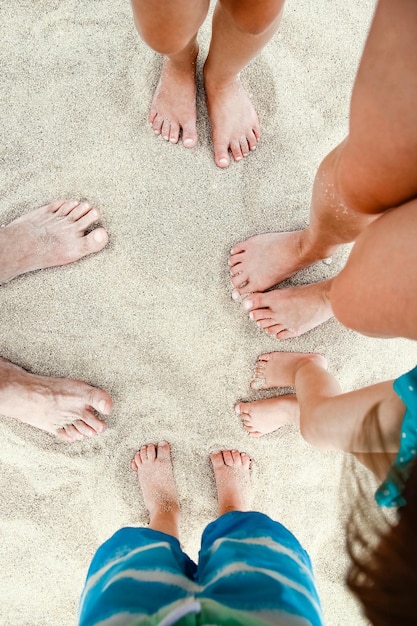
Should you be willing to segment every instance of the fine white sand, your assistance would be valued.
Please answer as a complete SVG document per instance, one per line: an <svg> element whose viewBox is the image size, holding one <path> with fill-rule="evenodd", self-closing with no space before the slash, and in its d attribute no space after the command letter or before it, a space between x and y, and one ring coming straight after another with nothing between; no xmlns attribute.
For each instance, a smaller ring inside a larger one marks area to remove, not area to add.
<svg viewBox="0 0 417 626"><path fill-rule="evenodd" d="M249 392L251 369L259 352L278 350L322 351L345 391L399 375L414 365L414 347L409 341L368 339L345 329L334 319L301 338L279 343L259 331L231 298L226 255L233 244L255 233L302 228L307 222L313 178L320 161L347 133L350 92L375 3L288 0L280 32L242 75L260 115L264 135L258 150L245 161L221 172L214 164L202 86L199 78L198 115L199 145L191 151L155 138L146 121L149 103L158 78L161 59L140 40L134 28L129 1L42 0L38 2L2 3L0 25L2 90L1 109L2 128L0 219L3 223L55 198L89 198L101 211L111 239L105 251L70 266L32 273L1 287L0 355L32 371L47 375L75 377L109 390L115 402L107 433L92 440L71 445L56 441L52 436L4 417L0 421L1 625L8 626L75 625L77 604L89 562L98 545L123 525L147 523L147 516L129 461L140 444L166 439L171 443L183 513L182 538L185 549L195 559L203 526L216 516L215 486L208 458L209 450L232 446L249 452L256 461L253 507L286 524L311 554L328 626L346 626L366 624L344 587L344 529L339 517L342 454L323 453L309 447L291 427L259 440L248 438L233 410L234 401L267 396ZM345 262L347 250L335 256L331 265L321 264L296 276L294 284L319 280L335 274ZM202 28L199 76L208 47L211 23L208 19Z"/></svg>

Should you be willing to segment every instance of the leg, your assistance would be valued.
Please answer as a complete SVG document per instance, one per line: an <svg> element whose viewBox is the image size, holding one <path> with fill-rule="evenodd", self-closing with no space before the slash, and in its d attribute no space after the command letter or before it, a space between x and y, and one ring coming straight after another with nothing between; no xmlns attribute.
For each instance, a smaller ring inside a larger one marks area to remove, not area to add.
<svg viewBox="0 0 417 626"><path fill-rule="evenodd" d="M417 5L411 0L403 0L397 3L380 0L364 51L352 94L349 137L324 159L315 178L310 214L310 224L305 230L292 233L277 233L256 236L232 248L229 260L234 299L266 290L292 275L300 269L331 255L340 244L353 241L375 220L375 216L408 201L417 195L417 183L414 164L417 160L417 128L415 112L417 108L417 56L409 51L414 51L417 38ZM293 317L297 316L300 308L310 307L312 294L317 301L317 285L314 292L305 291L294 304ZM279 294L270 294L266 306L279 310L280 304ZM333 314L327 291L326 296L327 303L322 310L323 321ZM293 328L290 310L287 306L287 327ZM274 319L278 325L281 321L277 315Z"/></svg>
<svg viewBox="0 0 417 626"><path fill-rule="evenodd" d="M100 212L87 202L57 200L17 219L0 229L0 285L22 274L35 270L72 263L82 257L99 251L107 244L108 236L104 228L97 228L85 235L85 231L101 218Z"/></svg>
<svg viewBox="0 0 417 626"><path fill-rule="evenodd" d="M214 13L210 48L204 69L204 75L208 112L211 122L215 161L220 168L227 168L230 162L229 148L237 162L256 148L260 134L259 120L248 95L240 83L239 72L260 52L276 31L280 23L284 0L219 0Z"/></svg>
<svg viewBox="0 0 417 626"><path fill-rule="evenodd" d="M247 454L232 450L210 454L216 479L219 501L219 518L207 527L203 534L198 567L198 581L202 588L199 597L201 601L201 623L223 623L228 615L230 623L245 623L248 614L253 623L264 623L266 613L272 623L290 623L297 616L307 619L301 621L315 624L322 623L319 599L316 590L309 557L297 540L287 529L267 516L257 512L248 512L249 504L250 459ZM216 618L218 614L224 617L219 622Z"/></svg>
<svg viewBox="0 0 417 626"><path fill-rule="evenodd" d="M330 293L330 300L336 316L344 325L364 334L382 337L405 337L417 340L417 199L384 214L362 233L356 242L345 268L333 281Z"/></svg>
<svg viewBox="0 0 417 626"><path fill-rule="evenodd" d="M197 141L196 120L196 95L195 74L198 51L197 33L206 16L209 6L209 0L198 0L191 2L187 0L164 1L150 0L131 0L135 23L140 35L151 48L164 55L162 73L150 108L149 121L155 133L171 143L177 143L182 130L182 144L188 148L194 147Z"/></svg>
<svg viewBox="0 0 417 626"><path fill-rule="evenodd" d="M5 360L0 357L0 414L11 417L55 435L61 439L68 442L84 439L106 430L106 425L95 413L99 412L106 415L112 410L112 400L106 391L92 387L83 382L77 380L39 376L34 375Z"/></svg>
<svg viewBox="0 0 417 626"><path fill-rule="evenodd" d="M79 626L94 626L99 623L129 624L133 623L174 623L166 616L182 610L182 614L188 613L187 608L195 604L193 596L200 589L193 581L196 571L196 565L181 549L177 536L179 508L173 475L169 444L162 442L156 445L151 444L142 446L135 456L131 464L137 473L145 501L150 513L150 524L149 528L128 527L120 529L98 549L90 566L80 604Z"/></svg>
<svg viewBox="0 0 417 626"><path fill-rule="evenodd" d="M176 491L169 444L165 442L161 442L156 446L152 444L142 446L133 459L131 465L138 475L139 483L150 517L149 528L179 538L179 520L180 510Z"/></svg>
<svg viewBox="0 0 417 626"><path fill-rule="evenodd" d="M270 413L276 412L275 424L263 417L262 407L256 401L248 405L239 402L235 408L240 414L245 427L250 432L264 434L281 426L285 423L298 423L302 435L310 444L323 449L340 450L355 453L393 453L398 452L401 424L405 411L405 406L393 389L391 380L348 393L343 393L336 379L326 371L326 361L320 355L278 352L259 356L252 384L258 389L280 386L295 386L299 410L298 416L294 410L289 419L281 411L281 397L271 399ZM381 430L382 441L364 429L364 423L368 413L376 406Z"/></svg>

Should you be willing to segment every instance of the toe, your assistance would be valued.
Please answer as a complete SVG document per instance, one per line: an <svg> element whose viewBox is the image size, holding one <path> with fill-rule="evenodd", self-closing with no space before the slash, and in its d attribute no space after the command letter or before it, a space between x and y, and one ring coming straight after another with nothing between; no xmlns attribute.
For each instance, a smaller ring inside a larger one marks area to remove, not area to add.
<svg viewBox="0 0 417 626"><path fill-rule="evenodd" d="M211 452L210 455L210 459L214 469L219 468L224 465L223 456L221 451L216 451L218 452Z"/></svg>
<svg viewBox="0 0 417 626"><path fill-rule="evenodd" d="M147 450L148 446L147 445L143 445L139 450L138 454L139 454L141 461L141 463L146 462L148 458L147 455Z"/></svg>
<svg viewBox="0 0 417 626"><path fill-rule="evenodd" d="M95 436L98 432L84 420L77 420L73 422L73 425L83 437L84 438L89 438Z"/></svg>
<svg viewBox="0 0 417 626"><path fill-rule="evenodd" d="M228 146L223 144L214 144L214 156L215 162L217 166L224 169L228 167L230 163L230 159L228 150Z"/></svg>
<svg viewBox="0 0 417 626"><path fill-rule="evenodd" d="M161 133L162 128L164 120L163 119L160 115L156 114L153 120L151 125L153 130L155 134L160 135Z"/></svg>
<svg viewBox="0 0 417 626"><path fill-rule="evenodd" d="M182 135L182 142L185 148L192 148L196 145L197 141L197 134L195 124L187 124L183 126Z"/></svg>
<svg viewBox="0 0 417 626"><path fill-rule="evenodd" d="M245 452L241 452L240 455L242 465L246 468L251 468L252 462L252 460L250 456Z"/></svg>
<svg viewBox="0 0 417 626"><path fill-rule="evenodd" d="M234 463L232 454L231 450L223 450L222 452L224 464L228 466L232 466Z"/></svg>
<svg viewBox="0 0 417 626"><path fill-rule="evenodd" d="M157 455L156 446L153 444L149 444L146 446L146 450L147 458L149 461L153 461L155 460Z"/></svg>
<svg viewBox="0 0 417 626"><path fill-rule="evenodd" d="M256 323L258 327L259 328L263 330L264 330L272 326L275 326L276 324L275 320L274 320L271 318L267 318L257 321Z"/></svg>
<svg viewBox="0 0 417 626"><path fill-rule="evenodd" d="M169 136L169 142L173 144L177 144L179 139L180 129L179 123L173 122L171 124Z"/></svg>
<svg viewBox="0 0 417 626"><path fill-rule="evenodd" d="M84 437L73 424L66 424L63 428L65 431L68 437L73 441L79 441L84 439Z"/></svg>
<svg viewBox="0 0 417 626"><path fill-rule="evenodd" d="M256 322L260 322L271 319L271 316L270 318L271 313L270 309L266 308L259 308L249 312L249 317L252 321Z"/></svg>
<svg viewBox="0 0 417 626"><path fill-rule="evenodd" d="M87 201L83 201L76 206L71 210L67 213L67 218L75 222L77 221L92 210L91 204ZM98 210L94 210L95 212L96 220L100 218L100 214Z"/></svg>
<svg viewBox="0 0 417 626"><path fill-rule="evenodd" d="M62 199L59 199L55 200L46 206L47 211L51 213L54 213L60 209L61 207L66 201Z"/></svg>
<svg viewBox="0 0 417 626"><path fill-rule="evenodd" d="M232 450L231 453L233 460L234 464L236 465L240 465L241 463L241 456L239 451L237 450Z"/></svg>
<svg viewBox="0 0 417 626"><path fill-rule="evenodd" d="M247 140L249 147L250 151L252 151L256 150L257 146L258 140L255 134L252 129L247 135Z"/></svg>
<svg viewBox="0 0 417 626"><path fill-rule="evenodd" d="M277 332L275 337L279 340L283 340L293 338L298 336L296 331L288 328Z"/></svg>
<svg viewBox="0 0 417 626"><path fill-rule="evenodd" d="M141 465L142 461L140 450L139 450L135 453L134 457L131 462L132 469L133 469L137 470L139 465Z"/></svg>
<svg viewBox="0 0 417 626"><path fill-rule="evenodd" d="M246 137L241 137L240 142L240 149L243 156L246 157L250 152L248 141Z"/></svg>
<svg viewBox="0 0 417 626"><path fill-rule="evenodd" d="M166 141L168 141L170 136L171 123L167 120L164 120L162 124L161 131L162 138Z"/></svg>
<svg viewBox="0 0 417 626"><path fill-rule="evenodd" d="M111 412L113 404L112 400L109 394L104 390L92 387L91 386L88 401L90 406L100 413L107 415Z"/></svg>
<svg viewBox="0 0 417 626"><path fill-rule="evenodd" d="M55 213L57 216L62 217L66 216L80 204L79 200L71 199L67 201L66 201L59 207Z"/></svg>
<svg viewBox="0 0 417 626"><path fill-rule="evenodd" d="M74 441L74 439L68 435L64 427L57 429L56 434L57 437L63 441L67 442L69 443Z"/></svg>
<svg viewBox="0 0 417 626"><path fill-rule="evenodd" d="M107 245L108 241L108 234L104 228L97 228L92 231L88 234L79 240L80 249L79 253L80 257L88 255L97 252L101 250Z"/></svg>
<svg viewBox="0 0 417 626"><path fill-rule="evenodd" d="M171 456L170 453L170 446L167 441L162 441L157 444L157 457L162 460L169 460Z"/></svg>
<svg viewBox="0 0 417 626"><path fill-rule="evenodd" d="M240 142L235 140L230 145L232 154L236 162L240 161L243 159L243 155L241 149Z"/></svg>
<svg viewBox="0 0 417 626"><path fill-rule="evenodd" d="M107 424L102 420L92 411L87 410L83 412L82 418L86 425L93 430L94 430L94 434L104 432L107 428Z"/></svg>
<svg viewBox="0 0 417 626"><path fill-rule="evenodd" d="M261 390L266 388L266 377L262 376L255 375L252 379L251 383L250 384L251 389L256 390Z"/></svg>
<svg viewBox="0 0 417 626"><path fill-rule="evenodd" d="M229 264L231 265L235 263L233 262L237 262L236 257L236 255L238 255L244 252L245 252L246 248L244 244L246 243L244 242L240 242L232 247L230 251Z"/></svg>

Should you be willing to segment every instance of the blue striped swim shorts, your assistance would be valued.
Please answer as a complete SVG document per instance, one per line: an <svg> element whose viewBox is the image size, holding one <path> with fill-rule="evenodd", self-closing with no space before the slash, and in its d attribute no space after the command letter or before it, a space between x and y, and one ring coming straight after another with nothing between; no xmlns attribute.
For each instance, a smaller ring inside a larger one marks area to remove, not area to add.
<svg viewBox="0 0 417 626"><path fill-rule="evenodd" d="M79 626L152 626L234 625L255 626L274 624L289 626L322 626L322 615L309 556L291 532L265 515L257 512L230 512L208 525L203 533L198 566L181 550L179 541L170 535L147 528L122 528L99 548L91 563L79 606Z"/></svg>

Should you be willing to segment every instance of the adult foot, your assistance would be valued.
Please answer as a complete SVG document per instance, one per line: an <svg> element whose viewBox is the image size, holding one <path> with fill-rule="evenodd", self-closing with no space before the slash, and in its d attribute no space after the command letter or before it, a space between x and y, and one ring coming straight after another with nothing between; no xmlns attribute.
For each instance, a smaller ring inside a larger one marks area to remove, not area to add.
<svg viewBox="0 0 417 626"><path fill-rule="evenodd" d="M50 433L67 442L83 440L106 430L107 426L95 413L99 412L105 415L109 414L112 408L112 400L106 391L96 388L78 380L40 376L29 373L4 359L0 358L0 414L11 417Z"/></svg>
<svg viewBox="0 0 417 626"><path fill-rule="evenodd" d="M15 220L6 226L0 229L0 285L24 273L35 270L72 263L82 257L100 251L108 243L108 235L104 228L96 228L86 235L85 231L102 217L99 210L91 207L90 202L56 200L50 204L30 212Z"/></svg>
<svg viewBox="0 0 417 626"><path fill-rule="evenodd" d="M217 452L211 452L210 457L214 472L217 487L218 499L219 516L231 511L246 511L250 510L250 502L251 490L250 477L252 465L252 461L247 453L234 450L224 450Z"/></svg>
<svg viewBox="0 0 417 626"><path fill-rule="evenodd" d="M331 280L307 285L275 290L264 293L253 293L247 296L242 302L243 309L249 313L249 317L262 329L270 335L280 340L296 337L305 333L326 321L333 316L329 296Z"/></svg>
<svg viewBox="0 0 417 626"><path fill-rule="evenodd" d="M243 87L239 79L235 79L231 84L219 85L210 81L205 72L205 87L208 113L211 125L215 164L221 168L227 168L230 163L229 149L236 161L240 161L256 149L260 136L260 127L257 114L246 91Z"/></svg>
<svg viewBox="0 0 417 626"><path fill-rule="evenodd" d="M181 64L175 63L167 57L164 58L161 76L152 101L148 120L156 135L161 135L163 139L174 144L178 142L182 129L182 142L185 147L190 148L194 147L197 142L196 117L196 84L195 80L196 66L196 61L198 54L198 45L191 50L186 62Z"/></svg>
<svg viewBox="0 0 417 626"><path fill-rule="evenodd" d="M326 257L311 249L306 242L306 230L299 231L276 233L267 233L254 236L234 246L231 250L228 262L233 287L232 298L237 300L251 293L264 291L278 284L303 269Z"/></svg>
<svg viewBox="0 0 417 626"><path fill-rule="evenodd" d="M240 402L235 405L235 411L241 418L244 427L252 437L258 437L275 431L281 427L288 424L299 424L299 406L295 395L283 395L277 397L259 400L252 402Z"/></svg>
<svg viewBox="0 0 417 626"><path fill-rule="evenodd" d="M267 389L277 387L290 387L295 385L295 378L298 368L302 365L308 362L313 362L327 370L327 361L322 355L315 353L275 352L262 354L259 356L253 371L253 375L250 387L255 390Z"/></svg>
<svg viewBox="0 0 417 626"><path fill-rule="evenodd" d="M156 445L152 444L143 445L135 455L130 466L137 472L139 483L145 503L150 515L150 527L172 535L178 537L179 505L174 478L170 447L167 442L163 441Z"/></svg>

